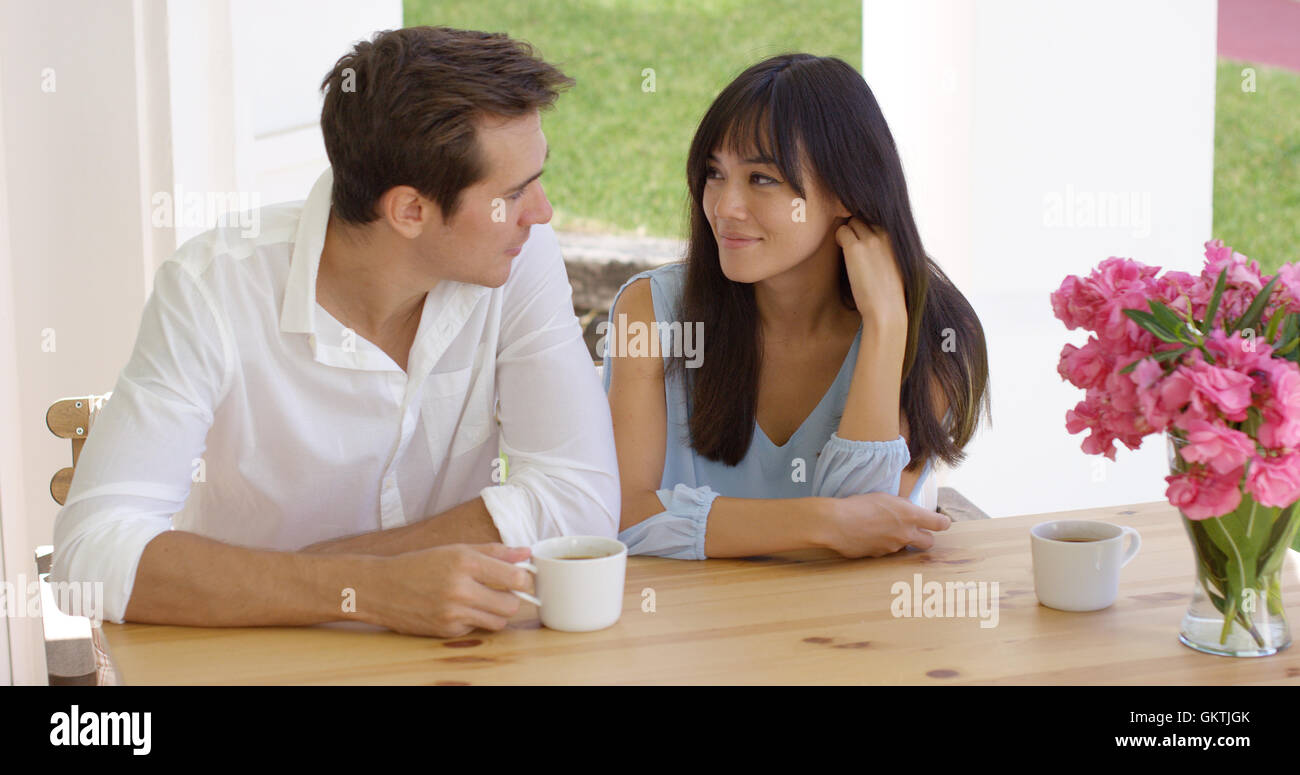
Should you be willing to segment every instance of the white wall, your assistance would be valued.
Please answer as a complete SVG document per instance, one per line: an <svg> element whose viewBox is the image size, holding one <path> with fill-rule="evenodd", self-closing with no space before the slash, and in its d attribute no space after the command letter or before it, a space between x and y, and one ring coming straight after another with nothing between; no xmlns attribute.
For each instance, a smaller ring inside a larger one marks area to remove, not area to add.
<svg viewBox="0 0 1300 775"><path fill-rule="evenodd" d="M1062 381L1055 368L1063 344L1084 342L1082 331L1069 332L1051 313L1049 295L1068 274L1085 274L1110 255L1123 256L1161 267L1199 271L1204 240L1211 239L1216 21L1215 0L1096 0L1087 4L1025 0L915 0L865 0L863 74L879 100L900 150L923 242L977 309L989 340L993 423L970 444L965 465L939 474L940 483L955 487L993 517L1163 500L1167 470L1163 437L1149 436L1137 452L1118 444L1117 463L1081 452L1082 435L1066 433L1064 413L1083 398L1083 392ZM1066 206L1103 193L1137 194L1138 209L1126 217L1087 227L1048 222L1048 201Z"/></svg>
<svg viewBox="0 0 1300 775"><path fill-rule="evenodd" d="M168 18L172 39L187 42L171 49L174 160L176 196L183 198L189 192L234 194L243 207L302 199L328 163L319 126L322 99L318 85L335 63L357 40L369 38L377 31L402 27L401 0L358 3L347 0L282 0L270 4L260 0L210 0L202 4L186 0L168 0ZM216 224L184 222L176 230L176 245Z"/></svg>
<svg viewBox="0 0 1300 775"><path fill-rule="evenodd" d="M7 232L0 241L0 339L5 349L0 395L4 450L0 457L0 511L6 580L34 579L33 547L50 541L56 506L47 489L52 474L70 463L70 442L52 437L43 418L50 403L62 397L109 390L130 353L159 246L168 240L150 227L143 195L168 177L165 127L149 126L167 108L160 3L76 0L45 4L5 0L0 41L0 93L4 147L3 206ZM39 623L16 618L10 622L11 681L39 684L46 679Z"/></svg>
<svg viewBox="0 0 1300 775"><path fill-rule="evenodd" d="M0 36L0 430L0 563L5 579L34 578L33 547L51 541L56 506L47 489L52 474L70 463L70 442L53 437L44 424L45 409L58 398L110 390L129 356L154 271L179 242L211 224L155 224L155 195L176 192L257 194L261 203L302 198L326 163L319 130L319 80L354 40L401 24L401 0L369 3L221 0L200 3L165 0L59 0L58 4L2 0ZM39 622L16 618L0 625L0 683L44 683L45 665Z"/></svg>

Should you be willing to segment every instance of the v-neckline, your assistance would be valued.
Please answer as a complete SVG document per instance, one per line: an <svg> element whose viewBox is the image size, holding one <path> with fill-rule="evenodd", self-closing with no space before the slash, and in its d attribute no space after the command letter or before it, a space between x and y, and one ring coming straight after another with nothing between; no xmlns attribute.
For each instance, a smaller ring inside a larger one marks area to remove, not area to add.
<svg viewBox="0 0 1300 775"><path fill-rule="evenodd" d="M806 427L811 419L817 414L835 389L849 363L850 356L855 356L862 330L860 325L835 377L831 384L823 394L817 405L813 408L796 429L787 439L784 444L778 445L774 443L762 428L756 416L753 424L758 434L772 449L782 450L787 449Z"/></svg>

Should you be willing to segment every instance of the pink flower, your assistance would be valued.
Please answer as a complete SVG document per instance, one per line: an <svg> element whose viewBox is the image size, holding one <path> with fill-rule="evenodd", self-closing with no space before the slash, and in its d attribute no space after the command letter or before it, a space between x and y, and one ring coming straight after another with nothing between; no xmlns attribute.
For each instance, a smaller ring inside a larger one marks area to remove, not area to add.
<svg viewBox="0 0 1300 775"><path fill-rule="evenodd" d="M1240 422L1247 418L1246 409L1251 406L1253 381L1250 377L1235 371L1206 363L1198 350L1189 350L1187 361L1177 369L1183 372L1192 386L1192 402L1197 408L1198 413L1202 412L1201 401L1206 401L1219 409L1227 419Z"/></svg>
<svg viewBox="0 0 1300 775"><path fill-rule="evenodd" d="M1081 450L1116 460L1116 440L1136 451L1147 434L1176 428L1188 437L1181 454L1192 470L1167 477L1169 500L1194 520L1229 514L1240 505L1244 485L1261 504L1286 505L1300 498L1300 366L1277 356L1263 334L1274 316L1300 312L1300 263L1284 265L1275 278L1262 275L1258 264L1216 239L1205 243L1205 265L1199 275L1176 271L1164 272L1128 258L1109 257L1085 277L1068 276L1051 296L1053 312L1069 329L1083 328L1092 334L1082 346L1064 345L1056 366L1062 379L1086 391L1085 399L1066 413L1066 428L1072 434L1088 431ZM1164 303L1177 316L1203 322L1204 349L1193 346L1174 360L1157 361L1151 356L1185 347L1162 341L1126 315L1129 310L1149 311L1151 301ZM1241 318L1264 286L1276 278L1275 294L1267 300L1255 331L1225 333L1226 324ZM1226 278L1214 321L1204 320L1220 271ZM1229 425L1250 422L1243 430Z"/></svg>
<svg viewBox="0 0 1300 775"><path fill-rule="evenodd" d="M1068 276L1057 291L1050 294L1054 313L1069 329L1081 327L1096 333L1104 340L1139 339L1144 332L1122 312L1125 308L1148 310L1146 299L1157 297L1159 289L1153 277L1159 272L1159 267L1149 267L1131 259L1111 257L1104 261L1086 278Z"/></svg>
<svg viewBox="0 0 1300 775"><path fill-rule="evenodd" d="M1062 378L1077 387L1085 389L1098 386L1103 382L1111 364L1107 360L1098 340L1091 336L1082 349L1067 343L1062 350L1058 366L1058 372Z"/></svg>
<svg viewBox="0 0 1300 775"><path fill-rule="evenodd" d="M1227 269L1224 292L1214 321L1207 321L1206 325L1212 327L1218 325L1226 327L1228 321L1239 319L1269 279L1262 276L1258 262L1249 260L1245 255L1236 252L1223 244L1222 239L1205 243L1207 263L1203 269L1201 277L1206 290L1206 303L1212 294L1214 286L1221 271ZM1261 320L1268 319L1266 314Z"/></svg>
<svg viewBox="0 0 1300 775"><path fill-rule="evenodd" d="M1260 443L1271 449L1291 449L1300 446L1300 370L1295 363L1281 359L1272 359L1267 366L1268 393L1261 412L1263 421L1256 432Z"/></svg>
<svg viewBox="0 0 1300 775"><path fill-rule="evenodd" d="M1240 483L1245 467L1222 474L1216 474L1204 469L1164 477L1168 484L1166 495L1171 504L1180 509L1188 519L1199 520L1220 516L1233 512L1240 505L1241 499Z"/></svg>
<svg viewBox="0 0 1300 775"><path fill-rule="evenodd" d="M1254 458L1247 475L1245 485L1248 491L1260 505L1286 507L1300 499L1300 452L1292 452L1278 457L1261 456Z"/></svg>
<svg viewBox="0 0 1300 775"><path fill-rule="evenodd" d="M1148 356L1139 362L1129 376L1136 388L1137 407L1147 427L1157 431L1164 431L1175 416L1181 413L1191 397L1192 384L1183 373L1167 371L1168 366ZM1163 342L1150 354L1179 349L1181 345Z"/></svg>
<svg viewBox="0 0 1300 775"><path fill-rule="evenodd" d="M1098 334L1104 338L1115 340L1138 336L1141 328L1124 314L1124 309L1150 310L1146 299L1156 297L1158 289L1152 277L1159 271L1159 267L1149 267L1133 260L1111 257L1101 263L1098 268L1097 288L1103 299L1096 322L1099 327Z"/></svg>
<svg viewBox="0 0 1300 775"><path fill-rule="evenodd" d="M1148 356L1149 352L1135 351L1128 351L1114 359L1114 368L1106 375L1103 385L1105 391L1114 409L1127 415L1131 415L1135 413L1139 405L1137 387L1130 374L1121 373L1122 369L1128 364Z"/></svg>
<svg viewBox="0 0 1300 775"><path fill-rule="evenodd" d="M1249 289L1252 293L1252 297L1260 291L1264 284L1258 262L1250 260L1244 255L1236 252L1224 245L1222 239L1205 242L1207 262L1201 276L1208 282L1211 290L1217 281L1218 276L1225 267L1229 270L1225 279L1226 284Z"/></svg>
<svg viewBox="0 0 1300 775"><path fill-rule="evenodd" d="M1202 318L1212 292L1212 287L1207 287L1203 279L1185 272L1169 270L1156 281L1159 292L1159 300L1183 315L1189 310L1189 304L1194 317L1198 320Z"/></svg>
<svg viewBox="0 0 1300 775"><path fill-rule="evenodd" d="M1183 416L1173 421L1176 427L1187 431L1187 444L1181 449L1181 455L1187 462L1204 464L1217 474L1225 474L1242 467L1257 452L1254 440L1244 432L1230 428L1222 424Z"/></svg>
<svg viewBox="0 0 1300 775"><path fill-rule="evenodd" d="M1103 454L1111 460L1115 460L1114 434L1106 430L1101 420L1101 412L1098 402L1094 396L1095 390L1088 390L1089 397L1077 404L1075 408L1066 412L1066 428L1069 433L1076 434L1086 430L1091 430L1090 435L1081 443L1081 449L1087 454Z"/></svg>
<svg viewBox="0 0 1300 775"><path fill-rule="evenodd" d="M1294 262L1281 265L1276 276L1278 280L1278 286L1281 290L1280 297L1283 301L1285 312L1300 313L1300 263Z"/></svg>
<svg viewBox="0 0 1300 775"><path fill-rule="evenodd" d="M1216 328L1206 337L1206 347L1214 357L1217 365L1248 375L1257 370L1266 370L1272 361L1272 347L1264 338L1261 332L1253 338L1246 336L1240 331L1233 332L1229 338L1221 328Z"/></svg>
<svg viewBox="0 0 1300 775"><path fill-rule="evenodd" d="M1070 275L1065 278L1059 289L1051 294L1051 302L1055 316L1063 322L1068 329L1082 328L1093 330L1093 322L1096 317L1096 308L1102 300L1076 276Z"/></svg>

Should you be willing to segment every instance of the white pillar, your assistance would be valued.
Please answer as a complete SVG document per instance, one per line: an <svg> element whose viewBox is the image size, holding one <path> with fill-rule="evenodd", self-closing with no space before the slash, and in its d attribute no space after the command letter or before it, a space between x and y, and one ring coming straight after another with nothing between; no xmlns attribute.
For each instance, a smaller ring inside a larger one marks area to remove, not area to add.
<svg viewBox="0 0 1300 775"><path fill-rule="evenodd" d="M993 421L967 448L968 461L955 471L940 470L940 483L956 487L986 512L999 516L1163 500L1167 470L1163 438L1150 436L1136 453L1119 444L1116 463L1080 451L1083 436L1066 433L1064 414L1084 396L1055 373L1062 345L1083 343L1082 331L1069 332L1052 316L1049 295L1068 274L1083 274L1112 254L1186 272L1200 270L1203 242L1211 238L1217 10L1214 0L1098 0L1086 4L1021 0L913 0L907 3L864 1L863 74L879 100L900 151L923 244L977 309L989 341ZM1130 209L1086 226L1070 215L1106 196Z"/></svg>
<svg viewBox="0 0 1300 775"><path fill-rule="evenodd" d="M155 197L178 189L206 196L236 192L261 204L303 198L326 162L319 129L319 81L355 40L402 24L400 0L371 3L225 0L197 3L168 0L64 0L56 4L3 0L0 45L0 424L0 567L6 580L34 579L33 548L51 542L56 506L46 486L55 471L70 464L70 445L47 430L44 411L58 398L110 391L129 357L155 270L181 241L211 224L154 226ZM45 682L44 652L39 623L19 618L0 625L0 684Z"/></svg>
<svg viewBox="0 0 1300 775"><path fill-rule="evenodd" d="M167 0L171 37L187 43L170 51L172 75L171 89L176 197L226 195L225 200L242 202L246 206L304 199L312 184L328 164L320 128L320 81L356 40L369 38L377 31L402 27L402 0L356 3L351 0L278 0L273 4L255 0ZM210 222L178 222L175 235L177 244L213 226Z"/></svg>
<svg viewBox="0 0 1300 775"><path fill-rule="evenodd" d="M47 490L51 475L71 462L69 441L54 438L45 425L45 409L58 398L110 390L130 353L154 268L172 235L154 230L148 217L147 192L169 184L166 115L165 43L161 2L70 0L54 5L6 0L0 46L0 112L3 116L3 180L0 251L0 338L3 342L0 417L5 432L0 460L0 515L6 580L34 579L33 546L51 542L56 505ZM40 625L21 618L10 621L11 682L42 683L46 680Z"/></svg>

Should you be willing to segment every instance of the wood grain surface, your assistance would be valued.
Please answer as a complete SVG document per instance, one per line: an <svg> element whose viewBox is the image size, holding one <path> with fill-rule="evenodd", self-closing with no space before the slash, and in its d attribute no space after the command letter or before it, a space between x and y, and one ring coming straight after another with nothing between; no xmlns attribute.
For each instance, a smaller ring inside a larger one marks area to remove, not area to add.
<svg viewBox="0 0 1300 775"><path fill-rule="evenodd" d="M1164 501L1130 506L954 523L929 552L906 551L886 558L846 560L827 552L809 551L738 560L680 561L638 556L629 559L622 619L604 631L576 634L542 629L533 606L525 605L507 630L444 640L405 636L349 623L303 628L217 629L107 623L102 627L123 684L922 684L1300 684L1300 650L1293 646L1270 658L1228 658L1197 653L1178 642L1178 629L1194 584L1191 548L1176 511ZM1143 548L1121 575L1119 598L1111 608L1091 613L1066 613L1040 606L1034 596L1029 528L1055 518L1097 519L1138 528ZM997 626L982 628L979 616L894 617L895 582L914 585L918 573L922 581L998 583ZM1284 597L1293 631L1300 623L1300 568L1292 551L1284 569ZM653 590L654 612L643 610L643 590Z"/></svg>

